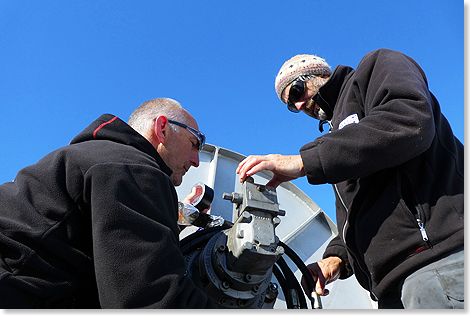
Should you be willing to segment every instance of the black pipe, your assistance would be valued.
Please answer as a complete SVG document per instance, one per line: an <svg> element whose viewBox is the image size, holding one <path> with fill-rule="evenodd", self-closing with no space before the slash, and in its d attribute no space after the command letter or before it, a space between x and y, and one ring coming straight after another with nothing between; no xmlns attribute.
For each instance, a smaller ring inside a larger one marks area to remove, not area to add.
<svg viewBox="0 0 470 315"><path fill-rule="evenodd" d="M273 265L273 274L275 275L277 282L278 280L279 285L283 292L287 292L288 290L286 280L284 276L277 265L275 265L277 264Z"/></svg>
<svg viewBox="0 0 470 315"><path fill-rule="evenodd" d="M315 292L315 282L310 272L304 263L298 255L288 246L282 242L278 242L278 245L283 247L285 251L285 253L294 263L299 269L301 272L303 276L306 281L307 286L310 291L311 292ZM306 292L305 291L306 294L309 298L312 304L312 308L314 308L314 301L312 297Z"/></svg>
<svg viewBox="0 0 470 315"><path fill-rule="evenodd" d="M287 308L299 308L308 309L303 291L293 272L281 256L273 267L273 273L278 281L286 299ZM230 228L230 226L224 225L200 230L187 236L180 241L180 249L184 256L186 255L207 243L213 236L223 230ZM314 281L312 276L303 262L297 254L292 249L280 241L278 245L283 247L287 256L292 260L299 269L306 280L308 288L314 288ZM312 302L312 309L313 307L313 300Z"/></svg>
<svg viewBox="0 0 470 315"><path fill-rule="evenodd" d="M222 226L212 228L198 231L181 240L180 245L180 250L184 256L186 255L197 249L197 248L206 244L214 235L227 228L227 227Z"/></svg>
<svg viewBox="0 0 470 315"><path fill-rule="evenodd" d="M226 226L224 225L222 226L218 226L199 230L191 234L190 234L181 240L180 241L180 250L188 244L194 241L207 234L215 234L215 232L216 232L230 228L230 226Z"/></svg>
<svg viewBox="0 0 470 315"><path fill-rule="evenodd" d="M283 290L286 301L289 308L298 308L307 309L307 306L304 294L300 285L292 271L288 266L283 257L280 257L277 262L276 262L281 269L286 279L287 287L288 287L287 292Z"/></svg>

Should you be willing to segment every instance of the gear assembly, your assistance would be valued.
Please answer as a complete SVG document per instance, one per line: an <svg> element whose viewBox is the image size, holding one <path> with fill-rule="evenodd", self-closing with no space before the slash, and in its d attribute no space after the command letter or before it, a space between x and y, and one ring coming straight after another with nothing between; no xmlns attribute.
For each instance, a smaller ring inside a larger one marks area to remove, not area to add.
<svg viewBox="0 0 470 315"><path fill-rule="evenodd" d="M196 196L189 205L180 204L180 225L192 225L202 227L197 231L181 239L180 247L185 259L188 274L199 288L203 290L220 308L235 309L265 309L273 308L281 289L284 296L287 308L308 309L307 299L310 299L311 308L322 308L319 296L310 297L303 292L301 286L286 262L285 257L293 262L301 272L310 290L314 287L314 280L304 263L293 250L279 240L274 230L281 222L280 216L285 216L285 211L280 209L275 188L254 183L253 178L249 177L242 184L240 192L224 193L223 198L233 203L233 224L221 218L202 212L203 208L207 209L212 201L213 193L212 188L200 183L196 184Z"/></svg>

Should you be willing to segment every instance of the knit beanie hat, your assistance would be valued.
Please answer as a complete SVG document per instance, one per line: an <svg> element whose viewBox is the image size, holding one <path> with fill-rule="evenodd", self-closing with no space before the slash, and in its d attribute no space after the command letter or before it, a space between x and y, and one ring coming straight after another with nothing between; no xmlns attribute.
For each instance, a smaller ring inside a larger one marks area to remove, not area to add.
<svg viewBox="0 0 470 315"><path fill-rule="evenodd" d="M303 55L297 55L293 57L284 63L276 77L275 82L275 86L276 92L279 98L282 101L281 97L282 93L286 87L300 76L303 75L325 75L330 76L332 72L329 66L324 59L314 55L301 54Z"/></svg>

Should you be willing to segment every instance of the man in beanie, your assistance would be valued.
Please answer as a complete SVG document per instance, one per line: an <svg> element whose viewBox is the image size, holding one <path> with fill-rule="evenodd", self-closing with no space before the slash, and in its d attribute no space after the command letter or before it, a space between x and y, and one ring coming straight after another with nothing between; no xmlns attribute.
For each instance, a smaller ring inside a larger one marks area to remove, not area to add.
<svg viewBox="0 0 470 315"><path fill-rule="evenodd" d="M330 132L301 147L299 155L286 156L275 154L248 157L236 168L241 180L262 170L271 170L274 174L268 185L275 187L284 182L306 175L310 184L333 184L336 200L336 212L339 234L328 245L321 261L307 266L316 281L315 291L322 296L327 294L326 284L355 275L358 281L378 304L379 308L464 308L464 276L464 197L464 147L454 135L448 122L441 113L439 103L429 90L424 72L413 59L396 51L382 49L366 54L356 69L339 64L332 73L324 59L310 55L298 55L287 61L281 68L275 80L275 88L280 99L293 112L301 112L320 120L320 130L327 122Z"/></svg>

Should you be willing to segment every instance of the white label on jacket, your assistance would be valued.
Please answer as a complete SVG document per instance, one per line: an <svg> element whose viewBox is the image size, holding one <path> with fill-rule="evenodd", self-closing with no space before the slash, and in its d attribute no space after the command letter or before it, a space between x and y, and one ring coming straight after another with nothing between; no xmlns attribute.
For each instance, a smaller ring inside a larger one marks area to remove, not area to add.
<svg viewBox="0 0 470 315"><path fill-rule="evenodd" d="M352 114L345 118L339 125L338 129L342 129L345 126L354 123L359 123L358 115L356 114Z"/></svg>

